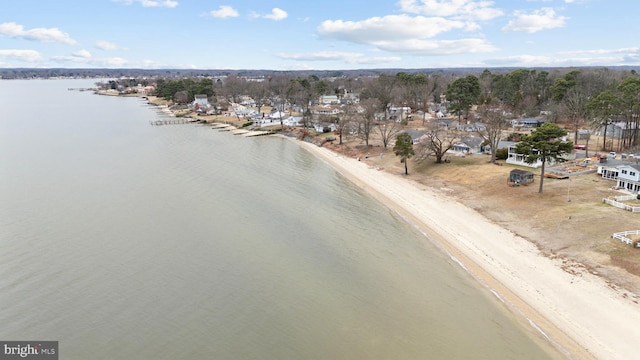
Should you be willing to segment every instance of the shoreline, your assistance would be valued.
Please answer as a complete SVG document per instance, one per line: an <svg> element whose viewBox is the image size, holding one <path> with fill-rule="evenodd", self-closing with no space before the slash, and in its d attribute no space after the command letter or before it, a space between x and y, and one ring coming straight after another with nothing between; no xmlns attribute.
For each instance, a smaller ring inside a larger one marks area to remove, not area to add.
<svg viewBox="0 0 640 360"><path fill-rule="evenodd" d="M635 343L640 337L640 305L612 290L604 279L592 274L583 274L577 277L562 270L562 259L552 259L545 256L529 241L492 222L479 213L443 193L400 176L377 170L367 164L310 143L298 141L300 146L329 165L357 186L397 213L414 226L492 293L526 324L542 334L550 343L569 358L582 359L607 359L632 358L638 354Z"/></svg>

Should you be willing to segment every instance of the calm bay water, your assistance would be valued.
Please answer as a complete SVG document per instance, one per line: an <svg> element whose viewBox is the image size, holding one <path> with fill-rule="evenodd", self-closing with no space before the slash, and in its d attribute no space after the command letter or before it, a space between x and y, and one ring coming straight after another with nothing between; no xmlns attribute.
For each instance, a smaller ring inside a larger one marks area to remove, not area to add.
<svg viewBox="0 0 640 360"><path fill-rule="evenodd" d="M501 305L416 230L291 141L273 137L245 138L198 125L150 126L162 115L139 99L99 96L66 88L93 86L93 80L0 81L0 340L59 340L61 359L533 359L561 358L534 330L519 325Z"/></svg>

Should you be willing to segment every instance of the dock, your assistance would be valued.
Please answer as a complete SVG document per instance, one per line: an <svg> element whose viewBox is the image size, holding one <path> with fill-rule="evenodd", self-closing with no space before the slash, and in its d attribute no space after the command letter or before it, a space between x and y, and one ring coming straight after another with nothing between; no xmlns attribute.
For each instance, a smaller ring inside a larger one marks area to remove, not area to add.
<svg viewBox="0 0 640 360"><path fill-rule="evenodd" d="M238 128L229 124L217 123L212 126L212 130L213 129L220 131L226 131L230 132L235 135L241 135L245 137L251 137L269 135L274 133L273 131L257 130L251 130Z"/></svg>
<svg viewBox="0 0 640 360"><path fill-rule="evenodd" d="M188 118L173 118L169 119L166 119L150 121L150 124L156 126L165 125L184 124L193 122L193 120Z"/></svg>
<svg viewBox="0 0 640 360"><path fill-rule="evenodd" d="M229 124L219 123L214 123L210 128L220 131L229 132L235 135L240 135L246 137L254 137L259 136L270 135L275 132L268 130L251 130L240 128L234 126ZM190 118L169 118L158 120L150 121L150 124L155 126L194 123L199 122Z"/></svg>
<svg viewBox="0 0 640 360"><path fill-rule="evenodd" d="M243 135L246 137L251 137L269 135L274 133L271 131L249 131Z"/></svg>

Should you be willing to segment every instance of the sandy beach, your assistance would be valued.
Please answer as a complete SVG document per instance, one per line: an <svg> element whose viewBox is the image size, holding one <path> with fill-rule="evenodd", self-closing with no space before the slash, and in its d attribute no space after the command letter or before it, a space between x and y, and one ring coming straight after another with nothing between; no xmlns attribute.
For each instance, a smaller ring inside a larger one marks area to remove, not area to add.
<svg viewBox="0 0 640 360"><path fill-rule="evenodd" d="M603 278L589 273L577 276L562 270L562 260L543 256L532 243L492 222L474 210L459 203L443 189L431 188L394 174L378 170L363 162L305 142L298 142L306 149L327 163L348 179L402 216L419 229L490 291L524 322L535 328L569 358L580 359L629 359L638 358L637 342L640 337L640 305L632 299L623 296L611 288Z"/></svg>

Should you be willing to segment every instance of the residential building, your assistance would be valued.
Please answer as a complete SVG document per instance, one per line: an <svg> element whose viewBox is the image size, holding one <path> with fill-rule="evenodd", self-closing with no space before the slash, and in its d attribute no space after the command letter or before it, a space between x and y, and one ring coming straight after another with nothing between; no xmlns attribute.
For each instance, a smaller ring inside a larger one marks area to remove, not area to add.
<svg viewBox="0 0 640 360"><path fill-rule="evenodd" d="M516 152L515 147L516 149L516 143L508 147L508 156L505 163L516 165L524 166L529 167L538 168L542 166L542 162L539 158L536 162L530 164L525 161L526 157L524 154L520 154ZM565 155L565 160L574 160L576 157L575 153ZM551 167L556 162L552 161L545 164Z"/></svg>
<svg viewBox="0 0 640 360"><path fill-rule="evenodd" d="M194 94L194 99L193 106L198 105L199 108L205 108L210 107L210 102L209 104L208 98L206 94L196 94L195 96Z"/></svg>
<svg viewBox="0 0 640 360"><path fill-rule="evenodd" d="M625 165L627 164L618 166L617 188L624 189L633 193L640 193L640 165L633 164L631 165Z"/></svg>

